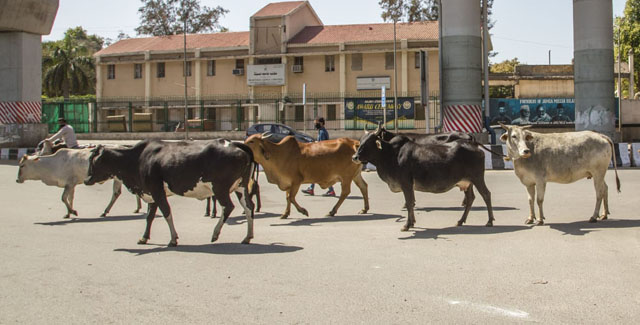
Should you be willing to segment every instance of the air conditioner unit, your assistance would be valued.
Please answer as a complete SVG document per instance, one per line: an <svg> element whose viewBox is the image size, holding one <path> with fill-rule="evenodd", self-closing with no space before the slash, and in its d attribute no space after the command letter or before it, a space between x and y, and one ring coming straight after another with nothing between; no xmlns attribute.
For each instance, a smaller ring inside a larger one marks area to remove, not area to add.
<svg viewBox="0 0 640 325"><path fill-rule="evenodd" d="M235 75L243 75L244 73L244 69L233 69L232 74Z"/></svg>
<svg viewBox="0 0 640 325"><path fill-rule="evenodd" d="M299 73L303 72L303 66L301 65L293 65L292 67L292 71L295 73Z"/></svg>

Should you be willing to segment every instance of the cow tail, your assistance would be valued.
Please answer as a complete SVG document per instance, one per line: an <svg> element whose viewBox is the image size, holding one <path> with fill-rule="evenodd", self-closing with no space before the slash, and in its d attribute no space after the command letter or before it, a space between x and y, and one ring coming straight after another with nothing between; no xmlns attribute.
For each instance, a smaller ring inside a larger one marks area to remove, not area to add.
<svg viewBox="0 0 640 325"><path fill-rule="evenodd" d="M616 184L618 193L622 192L621 191L621 187L620 182L617 171L617 161L615 153L615 147L613 141L607 136L603 135L609 143L611 147L613 160L613 165L615 173L616 179Z"/></svg>
<svg viewBox="0 0 640 325"><path fill-rule="evenodd" d="M472 136L470 136L470 140L468 140L470 143L487 151L495 155L499 156L503 158L507 157L509 156L502 154L504 153L498 153L490 149L489 149L480 143L476 141L476 139Z"/></svg>

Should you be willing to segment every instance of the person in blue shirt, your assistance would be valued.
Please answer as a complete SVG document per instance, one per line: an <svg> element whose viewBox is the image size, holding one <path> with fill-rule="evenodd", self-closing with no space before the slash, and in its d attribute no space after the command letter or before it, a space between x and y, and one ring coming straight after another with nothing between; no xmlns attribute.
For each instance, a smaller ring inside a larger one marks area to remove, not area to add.
<svg viewBox="0 0 640 325"><path fill-rule="evenodd" d="M329 136L328 132L325 127L325 121L323 117L319 117L314 120L315 127L318 131L317 141L329 140ZM301 192L309 195L314 195L314 185L313 183L307 188ZM336 196L333 186L330 186L327 192L322 196Z"/></svg>

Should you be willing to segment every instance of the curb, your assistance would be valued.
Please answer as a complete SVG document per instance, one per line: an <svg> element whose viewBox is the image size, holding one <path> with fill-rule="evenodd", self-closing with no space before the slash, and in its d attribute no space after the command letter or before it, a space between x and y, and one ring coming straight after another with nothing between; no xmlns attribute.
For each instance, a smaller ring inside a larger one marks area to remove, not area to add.
<svg viewBox="0 0 640 325"><path fill-rule="evenodd" d="M34 148L4 148L0 149L0 160L17 160L21 157L26 154L30 154L34 153L36 149Z"/></svg>

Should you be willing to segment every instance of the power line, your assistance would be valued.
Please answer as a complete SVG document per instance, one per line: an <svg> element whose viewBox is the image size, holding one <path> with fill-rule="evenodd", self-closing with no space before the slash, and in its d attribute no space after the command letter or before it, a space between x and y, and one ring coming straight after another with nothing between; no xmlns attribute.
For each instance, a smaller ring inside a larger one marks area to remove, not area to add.
<svg viewBox="0 0 640 325"><path fill-rule="evenodd" d="M500 39L517 42L528 44L531 44L543 46L548 46L562 48L573 48L569 46L567 46L554 44L548 43L539 42L522 40L509 38L492 35L491 38Z"/></svg>

